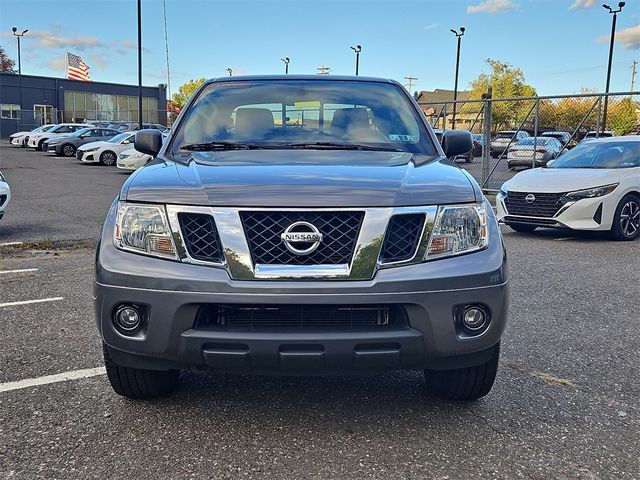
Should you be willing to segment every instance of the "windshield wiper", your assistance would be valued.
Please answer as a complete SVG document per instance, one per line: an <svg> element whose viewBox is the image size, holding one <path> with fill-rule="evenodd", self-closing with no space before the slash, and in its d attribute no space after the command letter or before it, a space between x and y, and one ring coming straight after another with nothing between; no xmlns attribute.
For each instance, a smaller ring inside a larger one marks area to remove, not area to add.
<svg viewBox="0 0 640 480"><path fill-rule="evenodd" d="M198 151L229 150L244 150L259 149L264 148L263 146L248 144L231 142L221 141L214 141L210 142L187 144L183 145L179 148L183 150Z"/></svg>
<svg viewBox="0 0 640 480"><path fill-rule="evenodd" d="M399 152L403 152L403 150L391 147L382 147L358 144L331 142L309 142L307 143L298 143L284 144L283 147L297 148L320 149L350 150L386 151Z"/></svg>

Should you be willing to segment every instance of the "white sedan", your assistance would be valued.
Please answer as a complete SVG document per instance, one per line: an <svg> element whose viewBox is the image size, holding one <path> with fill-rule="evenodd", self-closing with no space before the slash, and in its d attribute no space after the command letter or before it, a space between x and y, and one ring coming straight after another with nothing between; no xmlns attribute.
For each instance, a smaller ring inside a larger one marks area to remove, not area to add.
<svg viewBox="0 0 640 480"><path fill-rule="evenodd" d="M11 197L11 191L9 186L1 172L0 173L0 220L4 215L5 211Z"/></svg>
<svg viewBox="0 0 640 480"><path fill-rule="evenodd" d="M131 149L126 150L119 154L117 162L117 168L125 170L133 171L147 164L151 160L154 158L151 155L145 154L138 151L133 148L129 148Z"/></svg>
<svg viewBox="0 0 640 480"><path fill-rule="evenodd" d="M530 232L539 227L568 228L578 230L609 231L612 237L619 240L634 240L640 236L640 135L597 139L583 143L548 164L548 168L537 168L519 173L503 185L497 197L497 219L519 232Z"/></svg>
<svg viewBox="0 0 640 480"><path fill-rule="evenodd" d="M15 146L26 147L26 143L25 139L30 135L32 135L46 132L56 126L56 124L47 124L36 128L30 131L21 131L10 135L9 140L10 144Z"/></svg>
<svg viewBox="0 0 640 480"><path fill-rule="evenodd" d="M126 150L133 148L135 136L135 132L123 132L106 141L100 141L88 143L79 147L76 152L76 158L86 163L99 163L106 166L112 166L116 164L119 154Z"/></svg>
<svg viewBox="0 0 640 480"><path fill-rule="evenodd" d="M29 133L28 137L27 146L41 151L43 143L47 140L54 137L65 137L70 135L76 131L83 128L90 127L92 126L88 124L74 123L62 123L57 125L45 132L39 132L33 135Z"/></svg>

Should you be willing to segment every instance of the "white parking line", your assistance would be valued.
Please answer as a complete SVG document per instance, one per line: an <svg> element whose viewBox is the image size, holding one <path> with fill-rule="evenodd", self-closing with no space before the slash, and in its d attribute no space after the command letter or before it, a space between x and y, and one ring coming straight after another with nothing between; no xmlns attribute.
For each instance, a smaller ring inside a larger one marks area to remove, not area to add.
<svg viewBox="0 0 640 480"><path fill-rule="evenodd" d="M54 297L50 298L38 299L33 300L19 301L12 302L0 303L0 308L5 307L23 305L39 303L50 302L58 301L63 300L63 297Z"/></svg>
<svg viewBox="0 0 640 480"><path fill-rule="evenodd" d="M36 268L29 268L25 269L20 269L12 270L0 271L0 274L7 274L18 273L33 272L39 270Z"/></svg>
<svg viewBox="0 0 640 480"><path fill-rule="evenodd" d="M27 388L61 382L93 377L105 374L106 372L104 367L96 367L98 368L83 369L45 376L3 383L0 384L0 393Z"/></svg>
<svg viewBox="0 0 640 480"><path fill-rule="evenodd" d="M0 243L0 247L13 246L18 246L23 245L23 242L7 242L5 243Z"/></svg>

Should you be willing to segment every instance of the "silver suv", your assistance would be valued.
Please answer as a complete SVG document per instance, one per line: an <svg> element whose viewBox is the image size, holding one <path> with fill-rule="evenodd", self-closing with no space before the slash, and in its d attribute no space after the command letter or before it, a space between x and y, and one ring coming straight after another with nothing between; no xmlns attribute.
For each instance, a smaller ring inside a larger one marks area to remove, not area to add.
<svg viewBox="0 0 640 480"><path fill-rule="evenodd" d="M508 296L506 258L501 235L491 208L473 178L446 158L471 150L471 134L447 130L440 145L413 98L398 83L380 78L291 76L230 77L207 81L189 100L164 145L159 130L144 130L136 134L135 149L157 158L128 179L107 215L96 257L95 308L109 380L118 394L134 398L153 398L175 388L180 370L212 370L265 374L367 373L395 369L424 370L429 390L442 398L470 400L486 395L493 385L498 364L500 339L506 322Z"/></svg>

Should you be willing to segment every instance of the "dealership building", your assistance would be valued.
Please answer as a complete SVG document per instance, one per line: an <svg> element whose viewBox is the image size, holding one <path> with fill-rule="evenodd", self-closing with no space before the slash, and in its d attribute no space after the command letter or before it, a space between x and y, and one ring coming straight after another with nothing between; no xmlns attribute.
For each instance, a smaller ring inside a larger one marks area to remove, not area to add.
<svg viewBox="0 0 640 480"><path fill-rule="evenodd" d="M61 78L1 73L0 78L0 137L5 138L18 130L29 130L45 123L78 122L95 120L112 121L138 121L138 86L99 82L86 82ZM166 86L161 84L155 87L142 87L143 104L142 117L144 122L166 124Z"/></svg>

